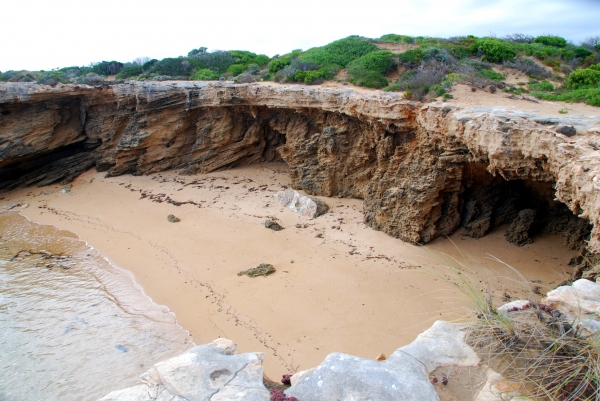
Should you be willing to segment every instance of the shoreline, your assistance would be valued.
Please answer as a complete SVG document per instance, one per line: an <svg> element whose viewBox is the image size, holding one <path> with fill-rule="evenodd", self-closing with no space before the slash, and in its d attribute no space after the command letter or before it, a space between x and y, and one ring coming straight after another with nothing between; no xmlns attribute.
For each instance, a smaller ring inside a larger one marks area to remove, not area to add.
<svg viewBox="0 0 600 401"><path fill-rule="evenodd" d="M271 195L289 183L286 165L278 163L265 163L218 172L192 176L179 176L173 171L143 176L104 177L91 169L76 179L70 193L58 194L59 186L11 191L3 203L19 200L30 203L21 213L34 222L53 225L76 233L80 239L99 251L116 266L133 274L136 283L153 302L167 307L177 318L178 325L189 332L196 344L208 343L218 337L233 338L242 351L266 351L264 365L267 376L272 377L318 365L327 354L336 351L372 358L382 352L387 355L411 341L436 319L455 320L461 317L461 302L441 280L414 273L420 268L443 274L447 269L432 260L428 250L460 256L452 242L440 238L423 247L414 246L366 227L362 221L362 200L323 198L332 209L329 213L314 220L305 219L280 206ZM466 255L468 264L484 264L479 275L481 279L508 274L507 270L486 259L485 250L519 269L530 280L541 280L542 290L559 284L561 275L551 271L564 269L572 252L557 246L563 239L555 236L537 237L533 244L520 248L505 242L502 228L479 240L462 237L459 231L450 237ZM261 263L272 263L278 272L265 278L238 277L236 273ZM277 233L263 227L264 219L276 217L286 229ZM201 205L186 204L176 206L165 201L153 202L150 197L162 193L178 202L193 201ZM499 295L510 290L507 285L491 279L492 292ZM182 219L180 223L169 223L166 218L169 213ZM55 191L51 195L37 195L50 188ZM546 271L539 271L542 264L551 267Z"/></svg>

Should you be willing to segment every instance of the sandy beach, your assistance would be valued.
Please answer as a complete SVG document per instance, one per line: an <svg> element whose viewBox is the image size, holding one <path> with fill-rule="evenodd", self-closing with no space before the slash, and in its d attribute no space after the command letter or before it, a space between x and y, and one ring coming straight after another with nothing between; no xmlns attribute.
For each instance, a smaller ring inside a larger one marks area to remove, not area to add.
<svg viewBox="0 0 600 401"><path fill-rule="evenodd" d="M192 176L181 176L172 171L144 176L127 175L111 178L91 170L78 177L69 192L60 193L61 185L19 190L2 195L1 204L22 200L30 205L21 212L33 221L71 231L103 253L115 264L132 272L136 280L156 303L168 306L184 329L189 330L196 344L207 343L218 337L227 337L238 343L240 352L263 351L266 374L271 377L316 366L331 352L343 352L374 359L380 352L389 356L395 349L408 343L437 319L456 320L468 313L464 299L440 278L423 273L427 271L449 277L449 270L440 260L445 253L475 270L483 288L498 297L518 298L530 292L510 279L517 277L509 268L491 259L492 255L515 267L543 293L561 283L570 273L567 263L574 253L562 246L563 238L559 236L537 236L534 243L519 248L504 241L502 227L479 240L462 236L460 230L449 239L438 239L424 247L408 244L364 226L361 200L318 197L329 204L330 212L314 220L304 218L281 206L272 195L289 185L287 166L282 163L263 163L229 170ZM267 277L252 278L236 274L261 263L272 263L277 271ZM286 229L277 232L264 228L265 219L277 220ZM181 219L178 223L167 222L169 213Z"/></svg>

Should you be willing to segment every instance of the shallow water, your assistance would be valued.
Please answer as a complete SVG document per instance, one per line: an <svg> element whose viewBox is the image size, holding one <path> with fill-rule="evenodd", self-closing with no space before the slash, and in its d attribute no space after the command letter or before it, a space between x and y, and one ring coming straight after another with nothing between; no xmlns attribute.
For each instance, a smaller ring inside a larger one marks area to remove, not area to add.
<svg viewBox="0 0 600 401"><path fill-rule="evenodd" d="M72 233L33 223L15 212L0 212L0 400L87 400L99 398L114 390L137 384L139 375L159 361L179 354L193 346L189 333L178 326L174 315L167 308L153 303L134 282L130 274L108 262L103 256Z"/></svg>

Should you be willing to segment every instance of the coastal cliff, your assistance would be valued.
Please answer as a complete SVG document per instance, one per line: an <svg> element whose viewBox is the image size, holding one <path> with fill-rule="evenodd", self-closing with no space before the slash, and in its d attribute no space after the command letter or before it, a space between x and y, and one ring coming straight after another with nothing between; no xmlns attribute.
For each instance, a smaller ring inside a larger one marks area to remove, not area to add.
<svg viewBox="0 0 600 401"><path fill-rule="evenodd" d="M537 232L564 233L566 246L586 249L591 254L600 254L600 116L553 118L499 108L462 108L445 103L417 103L388 93L357 93L351 90L298 86L188 82L139 82L97 87L70 85L47 86L23 83L0 84L0 188L4 190L70 180L93 166L111 176L126 174L142 175L170 169L180 169L182 174L194 174L263 161L284 160L289 167L293 187L314 195L363 198L365 222L371 227L408 242L425 243L465 226L467 234L478 238L502 224L510 224L506 238L519 246L530 242Z"/></svg>

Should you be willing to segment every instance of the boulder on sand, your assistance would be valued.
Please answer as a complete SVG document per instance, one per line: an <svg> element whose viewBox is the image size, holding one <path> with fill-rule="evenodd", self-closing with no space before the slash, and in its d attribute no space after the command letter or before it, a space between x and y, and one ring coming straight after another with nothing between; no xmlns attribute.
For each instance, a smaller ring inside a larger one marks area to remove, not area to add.
<svg viewBox="0 0 600 401"><path fill-rule="evenodd" d="M321 200L300 194L298 191L288 189L280 191L274 195L277 199L279 203L286 207L303 216L311 218L315 218L326 213L329 209L329 206Z"/></svg>

